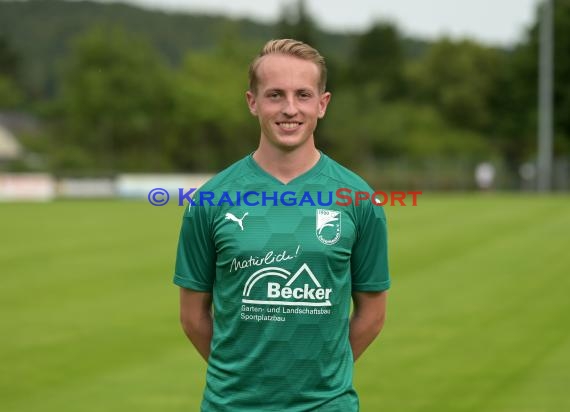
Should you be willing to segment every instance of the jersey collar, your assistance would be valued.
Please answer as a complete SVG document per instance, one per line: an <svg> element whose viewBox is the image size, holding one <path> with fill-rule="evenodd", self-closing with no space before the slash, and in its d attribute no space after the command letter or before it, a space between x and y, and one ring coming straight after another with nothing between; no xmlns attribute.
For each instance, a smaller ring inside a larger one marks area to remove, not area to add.
<svg viewBox="0 0 570 412"><path fill-rule="evenodd" d="M285 186L289 186L305 182L315 176L319 174L326 164L328 160L328 156L319 150L320 157L316 164L310 169L286 183L282 182L272 175L260 167L257 162L253 158L253 152L247 156L246 161L248 165L257 175L262 176L270 181L274 184Z"/></svg>

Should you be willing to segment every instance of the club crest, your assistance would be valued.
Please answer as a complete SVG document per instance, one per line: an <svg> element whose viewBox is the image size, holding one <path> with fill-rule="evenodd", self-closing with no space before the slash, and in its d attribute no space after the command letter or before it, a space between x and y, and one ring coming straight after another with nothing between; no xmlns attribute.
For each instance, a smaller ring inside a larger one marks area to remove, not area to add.
<svg viewBox="0 0 570 412"><path fill-rule="evenodd" d="M326 245L333 245L340 239L341 233L341 212L332 210L320 209L316 209L316 235L319 241Z"/></svg>

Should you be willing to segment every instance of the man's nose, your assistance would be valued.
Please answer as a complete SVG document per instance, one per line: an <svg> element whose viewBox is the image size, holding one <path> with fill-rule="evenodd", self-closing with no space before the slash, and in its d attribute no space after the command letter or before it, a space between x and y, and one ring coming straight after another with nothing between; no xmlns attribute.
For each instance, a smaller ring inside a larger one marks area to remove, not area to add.
<svg viewBox="0 0 570 412"><path fill-rule="evenodd" d="M283 114L289 117L292 117L296 115L298 110L296 104L294 97L292 96L293 97L289 97L284 100L284 104L282 110Z"/></svg>

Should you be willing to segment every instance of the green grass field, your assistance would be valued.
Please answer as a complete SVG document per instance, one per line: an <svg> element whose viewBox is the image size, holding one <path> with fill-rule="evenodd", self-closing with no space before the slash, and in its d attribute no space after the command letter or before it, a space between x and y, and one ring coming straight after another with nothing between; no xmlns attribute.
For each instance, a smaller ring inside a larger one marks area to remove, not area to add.
<svg viewBox="0 0 570 412"><path fill-rule="evenodd" d="M528 195L422 195L418 207L387 207L393 287L389 299L389 317L382 335L356 364L355 383L361 397L362 411L425 412L462 411L485 412L570 412L570 196L535 197ZM71 411L197 411L204 383L205 366L184 337L178 322L178 291L171 281L181 207L153 207L143 202L63 201L45 204L0 204L0 410L8 412Z"/></svg>

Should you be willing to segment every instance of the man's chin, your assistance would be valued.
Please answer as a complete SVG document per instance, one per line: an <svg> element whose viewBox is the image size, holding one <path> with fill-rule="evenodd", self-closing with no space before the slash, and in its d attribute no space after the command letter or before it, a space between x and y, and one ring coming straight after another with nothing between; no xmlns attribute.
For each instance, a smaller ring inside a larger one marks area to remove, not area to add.
<svg viewBox="0 0 570 412"><path fill-rule="evenodd" d="M302 140L296 137L296 138L289 139L285 138L281 138L277 140L276 145L278 148L284 151L291 152L303 147L309 143L309 140L307 139Z"/></svg>

